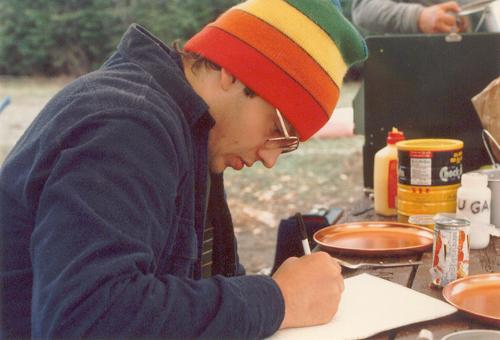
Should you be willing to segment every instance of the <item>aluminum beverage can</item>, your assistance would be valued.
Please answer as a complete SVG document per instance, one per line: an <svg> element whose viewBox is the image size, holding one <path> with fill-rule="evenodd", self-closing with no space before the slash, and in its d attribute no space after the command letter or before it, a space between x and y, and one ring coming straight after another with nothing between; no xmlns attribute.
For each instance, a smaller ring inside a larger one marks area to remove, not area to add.
<svg viewBox="0 0 500 340"><path fill-rule="evenodd" d="M443 287L454 280L462 278L468 275L469 271L469 243L470 221L466 219L457 217L453 214L439 214L434 217L434 231L433 254L432 266L430 270L432 278L432 283L437 286Z"/></svg>

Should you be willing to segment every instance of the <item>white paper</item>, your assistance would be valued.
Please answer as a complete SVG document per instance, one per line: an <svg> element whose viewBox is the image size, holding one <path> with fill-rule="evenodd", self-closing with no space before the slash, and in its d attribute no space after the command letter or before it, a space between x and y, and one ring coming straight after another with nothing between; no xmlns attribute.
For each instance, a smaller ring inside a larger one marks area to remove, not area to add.
<svg viewBox="0 0 500 340"><path fill-rule="evenodd" d="M384 331L410 324L442 317L457 312L456 308L447 303L392 282L369 274L362 274L345 280L345 289L342 295L338 312L330 322L324 325L310 327L287 329L279 331L273 335L272 339L363 339Z"/></svg>

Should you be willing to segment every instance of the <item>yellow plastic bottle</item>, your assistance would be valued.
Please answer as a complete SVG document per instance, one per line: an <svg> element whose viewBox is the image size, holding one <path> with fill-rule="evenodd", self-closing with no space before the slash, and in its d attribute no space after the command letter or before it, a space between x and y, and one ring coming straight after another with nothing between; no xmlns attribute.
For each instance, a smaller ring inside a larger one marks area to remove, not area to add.
<svg viewBox="0 0 500 340"><path fill-rule="evenodd" d="M398 152L395 144L405 138L403 132L393 127L387 137L387 145L376 153L374 159L374 208L376 213L385 216L396 216L397 214L396 200L398 177L398 162L397 164Z"/></svg>

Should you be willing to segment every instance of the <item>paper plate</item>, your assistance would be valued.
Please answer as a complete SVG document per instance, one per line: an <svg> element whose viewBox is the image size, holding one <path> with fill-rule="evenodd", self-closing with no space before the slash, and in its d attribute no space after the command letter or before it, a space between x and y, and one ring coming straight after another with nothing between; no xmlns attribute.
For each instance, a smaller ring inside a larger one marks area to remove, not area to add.
<svg viewBox="0 0 500 340"><path fill-rule="evenodd" d="M442 293L444 297L447 301L458 309L481 321L500 327L500 273L489 273L469 276L452 282L444 287Z"/></svg>
<svg viewBox="0 0 500 340"><path fill-rule="evenodd" d="M433 240L433 231L427 228L411 224L387 221L366 221L364 222L354 222L330 226L324 228L317 231L314 235L314 239L321 248L340 253L359 255L385 255L406 254L425 251L432 248Z"/></svg>

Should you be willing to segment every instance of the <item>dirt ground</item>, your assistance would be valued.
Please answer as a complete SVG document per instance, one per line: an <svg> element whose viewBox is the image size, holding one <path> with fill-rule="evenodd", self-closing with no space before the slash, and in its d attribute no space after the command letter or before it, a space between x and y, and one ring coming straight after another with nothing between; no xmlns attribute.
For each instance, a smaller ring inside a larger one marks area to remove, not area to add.
<svg viewBox="0 0 500 340"><path fill-rule="evenodd" d="M364 138L358 136L324 140L313 140L303 144L297 151L281 157L277 165L271 170L259 165L244 170L240 173L229 169L225 174L225 182L229 205L233 217L238 243L240 259L249 273L255 273L272 267L274 258L277 229L280 220L293 215L297 212L306 213L314 209L335 207L350 208L353 202L362 195L362 163L361 150Z"/></svg>
<svg viewBox="0 0 500 340"><path fill-rule="evenodd" d="M307 213L314 209L335 207L348 208L362 192L362 161L361 152L364 138L360 136L346 136L342 132L343 137L312 140L302 144L298 151L282 156L272 171L258 164L239 172L228 170L225 174L225 182L229 205L232 212L239 248L240 259L250 273L256 273L271 267L273 263L277 228L280 220L298 212ZM50 98L71 79L4 78L0 77L0 101L7 95L11 97L11 103L0 115L0 163L36 115ZM348 108L360 83L344 85L338 107ZM346 117L340 117L339 125L343 123Z"/></svg>

